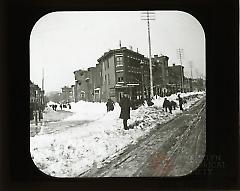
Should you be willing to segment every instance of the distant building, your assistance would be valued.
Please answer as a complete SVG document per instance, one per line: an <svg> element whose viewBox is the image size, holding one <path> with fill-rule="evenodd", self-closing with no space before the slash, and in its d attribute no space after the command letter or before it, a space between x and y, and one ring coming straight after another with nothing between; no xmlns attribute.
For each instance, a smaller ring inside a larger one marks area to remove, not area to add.
<svg viewBox="0 0 240 191"><path fill-rule="evenodd" d="M204 79L200 78L196 78L198 79L193 79L192 81L192 85L193 91L205 91L205 87L206 89L205 84L206 83Z"/></svg>
<svg viewBox="0 0 240 191"><path fill-rule="evenodd" d="M33 120L35 117L36 122L36 124L38 120L42 119L42 114L41 116L43 109L44 111L45 106L44 93L44 91L39 88L39 86L30 81L30 120Z"/></svg>
<svg viewBox="0 0 240 191"><path fill-rule="evenodd" d="M100 94L101 78L101 67L98 63L96 66L97 67L91 67L86 70L81 70L74 71L75 79L74 91L75 101L76 102L80 100L88 101L92 102L95 101L100 102L101 100Z"/></svg>
<svg viewBox="0 0 240 191"><path fill-rule="evenodd" d="M173 64L173 66L169 66L168 69L168 74L169 80L168 89L171 89L169 90L173 92L180 91L181 91L182 81L182 77L183 79L183 84L184 82L184 67L180 65L177 65Z"/></svg>
<svg viewBox="0 0 240 191"><path fill-rule="evenodd" d="M168 62L169 58L166 56L161 55L163 56L154 55L153 59L152 57L153 69L153 80L154 94L157 95L161 95L165 92L167 88L167 84L169 83L168 68Z"/></svg>
<svg viewBox="0 0 240 191"><path fill-rule="evenodd" d="M86 101L87 99L87 92L89 91L88 88L87 80L88 78L88 73L87 75L88 71L86 70L76 70L78 71L74 71L75 79L75 84L74 88L75 92L74 90L75 102L76 102L80 100L82 100Z"/></svg>
<svg viewBox="0 0 240 191"><path fill-rule="evenodd" d="M44 91L42 90L41 89L39 86L30 81L30 103L35 103L39 105L43 105L45 104L44 101Z"/></svg>
<svg viewBox="0 0 240 191"><path fill-rule="evenodd" d="M65 87L61 88L62 90L61 94L62 102L67 103L73 102L74 100L73 89L72 87L64 86Z"/></svg>

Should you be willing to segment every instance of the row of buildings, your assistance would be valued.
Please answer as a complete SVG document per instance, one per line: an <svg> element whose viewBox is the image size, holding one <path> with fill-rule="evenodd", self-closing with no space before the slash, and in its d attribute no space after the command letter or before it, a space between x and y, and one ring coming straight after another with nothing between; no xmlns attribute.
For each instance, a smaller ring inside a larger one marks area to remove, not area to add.
<svg viewBox="0 0 240 191"><path fill-rule="evenodd" d="M36 84L34 84L31 80L30 82L30 104L37 103L37 105L43 105L45 104L44 99L44 90L43 90Z"/></svg>
<svg viewBox="0 0 240 191"><path fill-rule="evenodd" d="M131 99L140 99L150 97L150 80L149 59L139 53L125 47L121 47L118 49L110 50L103 55L97 60L98 62L95 67L91 67L86 70L81 69L74 72L75 80L75 84L70 87L66 86L62 88L62 97L65 102L77 101L81 100L93 102L97 102L106 101L109 97L114 101L119 101L121 98L124 92L126 92L130 95ZM154 95L165 96L165 95L179 91L193 91L193 83L192 79L184 77L184 66L178 65L168 66L169 57L161 55L154 55L152 59L153 83Z"/></svg>
<svg viewBox="0 0 240 191"><path fill-rule="evenodd" d="M44 94L44 90L43 90L36 84L34 84L31 80L30 83L30 116L30 120L33 120L35 118L36 125L38 121L42 119L42 111L44 110L46 102L45 103Z"/></svg>

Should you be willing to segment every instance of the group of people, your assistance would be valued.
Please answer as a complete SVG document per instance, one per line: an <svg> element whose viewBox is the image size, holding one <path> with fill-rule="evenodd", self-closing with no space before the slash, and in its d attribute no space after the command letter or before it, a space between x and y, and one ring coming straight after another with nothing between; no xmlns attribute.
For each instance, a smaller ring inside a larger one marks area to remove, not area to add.
<svg viewBox="0 0 240 191"><path fill-rule="evenodd" d="M169 113L172 113L172 110L176 110L177 104L175 101L170 101L166 98L165 98L163 103L163 107L167 113L167 110L169 110ZM182 112L183 110L183 104L186 103L186 99L185 101L180 95L179 93L177 100L179 101L179 107Z"/></svg>
<svg viewBox="0 0 240 191"><path fill-rule="evenodd" d="M120 117L122 120L123 118L123 125L125 130L128 130L129 128L127 125L127 120L130 119L130 109L131 105L132 105L127 93L124 93L122 99L121 97L120 102L119 104L121 108ZM171 114L172 112L172 110L176 110L177 104L175 101L169 101L166 97L163 104L163 108L165 109L166 113L168 109ZM107 108L107 112L115 110L114 109L114 105L115 105L113 101L109 98L106 104ZM177 100L179 101L179 107L183 112L183 104L186 102L180 95L179 93ZM149 107L150 106L154 105L150 98L146 100Z"/></svg>
<svg viewBox="0 0 240 191"><path fill-rule="evenodd" d="M71 106L69 102L67 105L65 104L60 104L60 108L62 111L62 108L67 108L67 106L68 104L68 108L71 109Z"/></svg>
<svg viewBox="0 0 240 191"><path fill-rule="evenodd" d="M66 104L60 104L59 106L62 111L63 108L67 108L67 105L70 110L71 108L71 107L70 103ZM49 106L52 107L52 108L55 112L57 109L57 104L53 104Z"/></svg>
<svg viewBox="0 0 240 191"><path fill-rule="evenodd" d="M127 120L130 119L130 109L131 105L130 100L128 97L126 93L124 93L123 97L121 99L119 104L121 108L120 118L124 120L123 121L124 129L126 130L130 129L127 126ZM106 105L107 109L107 112L115 110L114 109L114 105L115 105L113 101L109 98L107 101Z"/></svg>
<svg viewBox="0 0 240 191"><path fill-rule="evenodd" d="M55 104L51 105L50 105L55 112L57 108L57 105Z"/></svg>

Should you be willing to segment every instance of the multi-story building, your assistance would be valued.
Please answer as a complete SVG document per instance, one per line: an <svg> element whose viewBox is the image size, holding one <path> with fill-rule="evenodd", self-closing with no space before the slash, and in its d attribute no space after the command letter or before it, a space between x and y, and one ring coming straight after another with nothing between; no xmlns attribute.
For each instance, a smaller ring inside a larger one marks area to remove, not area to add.
<svg viewBox="0 0 240 191"><path fill-rule="evenodd" d="M61 98L63 103L69 103L74 101L73 88L71 87L63 86L65 87L61 88L62 90L61 94Z"/></svg>
<svg viewBox="0 0 240 191"><path fill-rule="evenodd" d="M36 103L40 106L41 105L42 107L45 103L44 102L44 91L42 90L41 89L39 86L30 81L30 103Z"/></svg>
<svg viewBox="0 0 240 191"><path fill-rule="evenodd" d="M205 87L206 89L205 84L206 83L204 79L200 78L196 78L198 79L192 79L192 87L193 91L205 91Z"/></svg>
<svg viewBox="0 0 240 191"><path fill-rule="evenodd" d="M42 111L44 110L45 106L44 94L44 90L41 90L41 88L39 88L39 86L30 81L30 120L33 120L35 114L35 118L37 122L38 118L41 119L42 117L42 116L40 117Z"/></svg>
<svg viewBox="0 0 240 191"><path fill-rule="evenodd" d="M95 68L93 81L94 81L93 85L94 91L94 101L99 102L101 102L101 94L102 78L102 65L100 64L96 64L96 67Z"/></svg>
<svg viewBox="0 0 240 191"><path fill-rule="evenodd" d="M165 92L167 88L167 84L169 83L168 68L168 62L169 58L166 56L161 55L163 56L154 55L153 59L152 57L153 69L153 78L154 94L157 95L162 95L164 91Z"/></svg>
<svg viewBox="0 0 240 191"><path fill-rule="evenodd" d="M109 98L115 101L119 101L125 91L128 93L132 99L140 99L143 94L143 80L147 87L149 76L149 70L146 69L146 65L148 65L147 60L143 55L128 49L126 47L123 47L104 53L104 55L97 60L102 67L101 74L102 79L101 92L101 98L104 102ZM145 76L145 80L143 79Z"/></svg>
<svg viewBox="0 0 240 191"><path fill-rule="evenodd" d="M169 80L168 89L172 92L181 91L181 89L183 86L185 80L184 79L184 67L180 65L177 65L173 64L173 66L169 66L168 69L168 74Z"/></svg>
<svg viewBox="0 0 240 191"><path fill-rule="evenodd" d="M91 101L89 102L95 101L100 102L101 100L100 93L101 79L101 67L98 63L96 66L97 67L91 67L86 70L79 70L74 72L75 78L75 85L74 90L75 102L80 101L78 100Z"/></svg>
<svg viewBox="0 0 240 191"><path fill-rule="evenodd" d="M145 57L141 54L125 47L121 47L118 49L110 50L100 57L97 61L96 67L91 67L86 70L78 70L74 72L75 78L74 92L75 102L80 100L101 102L102 101L107 101L108 97L115 101L119 101L121 98L124 92L128 93L132 99L138 99L150 97L150 80L149 59ZM152 59L153 67L153 77L154 95L166 95L166 91L170 92L171 91L181 89L181 76L184 76L183 67L174 65L169 67L168 62L169 58L166 56L162 56L155 55Z"/></svg>
<svg viewBox="0 0 240 191"><path fill-rule="evenodd" d="M79 69L81 70L74 71L75 79L75 84L74 88L75 88L74 94L75 98L75 102L80 101L78 100L82 100L86 101L88 96L87 95L88 90L89 92L88 87L88 73L87 75L88 71L87 70L83 70Z"/></svg>

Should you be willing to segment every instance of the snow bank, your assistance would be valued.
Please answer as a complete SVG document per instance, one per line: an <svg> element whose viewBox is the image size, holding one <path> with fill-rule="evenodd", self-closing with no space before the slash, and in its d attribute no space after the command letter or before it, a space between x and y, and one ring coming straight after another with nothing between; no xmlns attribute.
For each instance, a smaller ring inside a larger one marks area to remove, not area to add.
<svg viewBox="0 0 240 191"><path fill-rule="evenodd" d="M40 170L49 175L59 177L75 177L95 166L97 168L101 166L103 162L108 162L115 156L121 153L129 144L133 144L137 142L139 138L145 136L158 124L165 123L181 112L179 109L175 110L171 114L162 110L162 103L164 98L159 98L152 100L155 104L150 107L144 105L135 110L131 110L131 118L128 122L128 125L134 128L127 131L123 129L122 119L119 118L120 112L120 107L116 102L114 111L106 112L106 107L105 103L90 103L81 101L72 105L72 111L77 112L72 116L65 119L70 123L75 120L87 119L94 119L94 122L87 123L75 128L72 128L57 134L49 134L37 135L34 137L30 137L30 145L31 155L35 164ZM193 93L181 94L182 97L189 97L189 95L199 95L194 98L189 100L184 106L185 109L188 108L198 100L204 93ZM171 95L168 99L177 99L176 95Z"/></svg>
<svg viewBox="0 0 240 191"><path fill-rule="evenodd" d="M76 113L72 116L66 119L65 120L65 121L78 120L95 120L103 116L104 113L106 113L106 103L102 103L94 102L96 103L81 101L80 101L76 103L70 103L71 105L71 109L66 108L62 108L64 109L62 110L69 111Z"/></svg>

